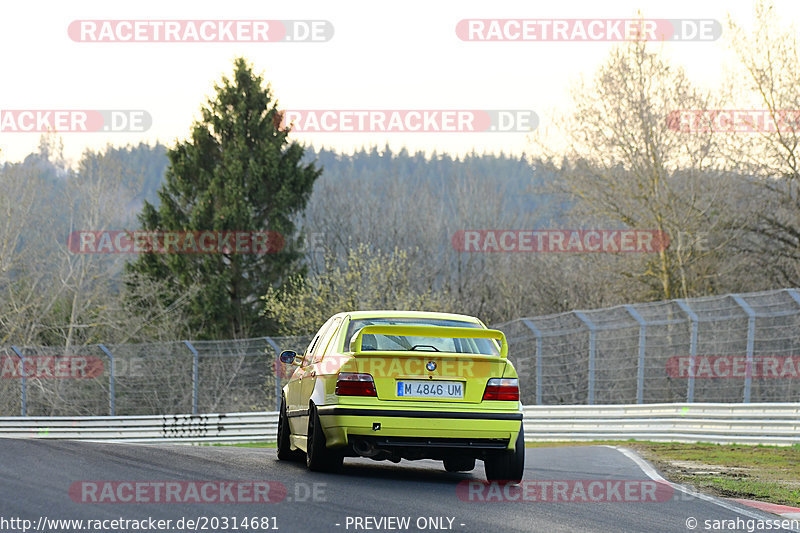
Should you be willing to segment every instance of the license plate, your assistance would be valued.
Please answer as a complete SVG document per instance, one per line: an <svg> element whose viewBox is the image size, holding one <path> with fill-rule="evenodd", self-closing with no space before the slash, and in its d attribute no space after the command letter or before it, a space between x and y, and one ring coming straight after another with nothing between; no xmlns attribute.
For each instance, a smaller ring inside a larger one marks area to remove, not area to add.
<svg viewBox="0 0 800 533"><path fill-rule="evenodd" d="M463 399L463 383L448 381L397 381L397 397L434 398Z"/></svg>

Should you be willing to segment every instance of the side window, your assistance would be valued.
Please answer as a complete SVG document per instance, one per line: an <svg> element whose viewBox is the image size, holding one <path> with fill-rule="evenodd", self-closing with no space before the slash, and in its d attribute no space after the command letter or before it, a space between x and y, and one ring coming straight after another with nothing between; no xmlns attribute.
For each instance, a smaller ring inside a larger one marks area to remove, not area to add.
<svg viewBox="0 0 800 533"><path fill-rule="evenodd" d="M320 339L324 334L327 330L331 323L330 319L329 321L324 324L317 333L307 348L304 355L303 361L301 365L303 367L307 366L311 364L311 359L315 349L319 343Z"/></svg>
<svg viewBox="0 0 800 533"><path fill-rule="evenodd" d="M313 363L319 362L323 357L332 338L339 328L342 318L335 318L326 332L314 349L313 356Z"/></svg>

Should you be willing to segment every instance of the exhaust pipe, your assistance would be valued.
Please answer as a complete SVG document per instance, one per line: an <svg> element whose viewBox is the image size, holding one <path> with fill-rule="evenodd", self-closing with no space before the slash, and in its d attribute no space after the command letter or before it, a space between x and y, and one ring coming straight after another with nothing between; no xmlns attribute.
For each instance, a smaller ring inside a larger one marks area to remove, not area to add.
<svg viewBox="0 0 800 533"><path fill-rule="evenodd" d="M370 458L378 455L381 451L375 447L375 446L371 441L365 440L358 440L353 442L353 448L355 452L361 456Z"/></svg>

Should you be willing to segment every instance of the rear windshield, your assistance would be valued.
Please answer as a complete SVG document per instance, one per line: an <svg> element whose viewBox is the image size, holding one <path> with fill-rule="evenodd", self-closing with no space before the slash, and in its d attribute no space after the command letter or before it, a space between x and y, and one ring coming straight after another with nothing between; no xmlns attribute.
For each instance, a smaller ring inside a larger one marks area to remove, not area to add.
<svg viewBox="0 0 800 533"><path fill-rule="evenodd" d="M489 339L472 339L378 335L367 334L362 337L362 351L378 350L383 351L400 351L411 350L423 352L441 352L490 355L500 355L496 343ZM345 350L349 349L350 342L354 335L362 328L369 325L407 325L482 328L480 324L470 322L455 320L429 318L369 318L351 320L348 327L345 345Z"/></svg>

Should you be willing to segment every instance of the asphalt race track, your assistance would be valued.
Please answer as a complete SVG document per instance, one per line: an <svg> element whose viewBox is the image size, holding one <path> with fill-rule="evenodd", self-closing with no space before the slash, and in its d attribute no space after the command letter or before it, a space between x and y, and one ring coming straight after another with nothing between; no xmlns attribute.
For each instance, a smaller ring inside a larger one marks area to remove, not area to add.
<svg viewBox="0 0 800 533"><path fill-rule="evenodd" d="M779 518L722 500L689 494L668 486L659 488L659 501L646 501L635 491L628 496L635 501L596 502L597 498L615 499L613 488L604 496L592 491L594 501L586 501L573 492L562 493L562 501L536 501L529 492L524 499L520 488L503 496L501 486L486 487L480 460L473 472L458 475L445 472L440 463L432 461L403 462L398 465L364 459L346 459L342 472L331 474L308 472L303 464L278 462L274 449L164 445L132 445L46 440L0 439L0 531L21 531L26 524L30 531L74 531L77 527L46 527L51 519L82 519L102 522L80 524L84 531L134 531L115 519L155 521L141 524L139 531L158 526L156 520L173 520L164 531L235 531L233 520L237 520L238 532L279 531L323 533L352 531L577 532L686 532L689 518L697 519L696 531L712 531L704 526L705 520L738 520L744 532L748 520ZM590 446L527 449L525 480L579 480L584 490L593 479L596 487L639 485L652 480L634 458L612 447ZM240 503L256 496L254 491L226 493L217 485L203 496L206 503L195 503L186 487L210 481L272 481L267 497L275 503ZM187 482L172 497L181 501L163 501L167 493L135 493L136 487L147 487L148 483L110 484L109 482ZM250 527L244 530L240 520L260 517ZM508 497L526 501L496 501ZM572 491L576 484L563 483ZM715 531L736 530L726 526ZM661 490L668 488L666 501ZM237 502L224 501L232 495Z"/></svg>

